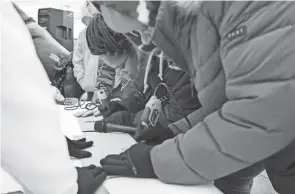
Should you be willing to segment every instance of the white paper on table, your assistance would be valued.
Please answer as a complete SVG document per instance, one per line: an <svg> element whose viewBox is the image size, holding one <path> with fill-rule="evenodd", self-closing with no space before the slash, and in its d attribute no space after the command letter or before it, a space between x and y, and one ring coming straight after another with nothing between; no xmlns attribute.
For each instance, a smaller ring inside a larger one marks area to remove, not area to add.
<svg viewBox="0 0 295 194"><path fill-rule="evenodd" d="M115 177L113 178L107 179L104 183L105 188L109 191L110 194L119 194L123 193L134 194L149 194L153 193L162 194L223 194L219 190L212 185L187 186L179 185L166 184L161 182L161 181L154 179L127 178L125 177Z"/></svg>
<svg viewBox="0 0 295 194"><path fill-rule="evenodd" d="M3 169L1 167L1 182L0 193L2 194L6 194L6 193L19 191L24 192L24 191L21 185L9 174Z"/></svg>
<svg viewBox="0 0 295 194"><path fill-rule="evenodd" d="M63 106L59 106L60 122L62 131L64 135L71 139L74 139L75 137L79 137L84 135L80 128L79 122L78 122L77 118L72 115L71 111L69 111L65 110Z"/></svg>

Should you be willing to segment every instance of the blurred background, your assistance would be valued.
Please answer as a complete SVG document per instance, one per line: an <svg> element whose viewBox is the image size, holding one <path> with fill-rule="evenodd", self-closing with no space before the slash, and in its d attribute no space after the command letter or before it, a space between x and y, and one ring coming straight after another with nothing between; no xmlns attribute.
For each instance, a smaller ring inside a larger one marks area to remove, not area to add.
<svg viewBox="0 0 295 194"><path fill-rule="evenodd" d="M73 11L74 13L74 30L73 34L75 40L78 36L80 31L85 27L81 21L81 16L80 16L82 4L86 1L84 0L13 0L22 10L30 16L34 18L34 20L38 21L38 10L44 8L52 8L64 10Z"/></svg>

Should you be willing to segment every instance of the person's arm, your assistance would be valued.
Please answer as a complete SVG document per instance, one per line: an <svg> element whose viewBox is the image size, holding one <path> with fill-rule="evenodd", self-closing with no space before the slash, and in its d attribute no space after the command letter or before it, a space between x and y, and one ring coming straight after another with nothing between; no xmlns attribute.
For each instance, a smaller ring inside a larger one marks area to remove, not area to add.
<svg viewBox="0 0 295 194"><path fill-rule="evenodd" d="M37 56L29 33L20 17L14 9L11 3L4 1L0 1L0 24L2 36L1 75L1 101L2 107L1 118L2 122L1 127L1 166L22 185L27 193L50 194L76 194L78 189L77 182L77 172L70 159L65 139L62 133L60 126L57 109L51 94L47 76Z"/></svg>
<svg viewBox="0 0 295 194"><path fill-rule="evenodd" d="M222 177L251 165L268 157L280 150L290 143L294 138L293 126L295 126L294 118L295 110L295 104L293 103L295 95L294 84L291 80L259 83L259 81L252 81L249 73L247 76L243 75L243 81L250 83L248 86L238 85L235 81L242 77L231 79L227 82L227 94L232 97L230 101L226 102L221 109L208 116L202 121L193 126L194 127L185 133L179 134L176 138L167 141L152 150L151 155L154 169L160 180L170 183L187 184L199 184ZM280 67L285 68L289 64L283 63ZM178 172L182 172L180 177Z"/></svg>
<svg viewBox="0 0 295 194"><path fill-rule="evenodd" d="M82 36L82 31L79 35L79 36L75 45L74 46L72 62L74 67L73 69L74 73L75 78L76 76L77 81L83 89L83 84L85 72L85 68L83 58L83 46L81 42Z"/></svg>
<svg viewBox="0 0 295 194"><path fill-rule="evenodd" d="M124 99L119 102L118 103L125 107L126 107L127 110L133 113L136 113L144 109L145 105L143 100L140 95L137 92L133 94L134 95L129 97L125 99Z"/></svg>
<svg viewBox="0 0 295 194"><path fill-rule="evenodd" d="M151 158L155 172L158 178L164 182L182 184L203 184L235 172L267 158L287 146L295 137L295 133L294 129L295 123L294 117L295 113L295 89L294 78L295 74L294 63L294 45L292 41L295 34L291 25L278 30L272 31L257 38L252 39L248 42L242 44L250 46L242 49L237 46L231 56L236 56L235 61L224 60L225 66L230 65L237 65L238 69L226 77L225 89L228 100L221 108L215 111L196 124L188 131L184 134L179 134L176 138L166 141L162 144L153 148L151 152ZM247 53L240 54L247 49ZM247 60L243 60L246 55Z"/></svg>
<svg viewBox="0 0 295 194"><path fill-rule="evenodd" d="M228 100L224 91L225 77L224 73L222 70L217 77L211 85L211 87L208 87L203 91L198 92L198 96L200 100L201 101L202 101L204 105L198 109L187 116L187 117L190 122L192 126L194 126L198 123L204 120L204 118L210 114L211 113L221 108L224 103ZM181 133L184 133L191 129L186 119L184 118L180 120L170 124L169 127L175 135L177 135ZM206 96L208 95L204 94L208 92L209 93L215 94L214 95Z"/></svg>

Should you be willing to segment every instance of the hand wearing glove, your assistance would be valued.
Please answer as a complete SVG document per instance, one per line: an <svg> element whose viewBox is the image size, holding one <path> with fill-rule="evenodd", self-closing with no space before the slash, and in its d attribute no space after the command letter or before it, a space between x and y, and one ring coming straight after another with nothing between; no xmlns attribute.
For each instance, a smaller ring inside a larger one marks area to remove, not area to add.
<svg viewBox="0 0 295 194"><path fill-rule="evenodd" d="M140 95L138 94L140 93L136 93L131 96L127 98L122 100L120 103L125 107L127 108L125 109L133 113L136 113L144 109L145 105L144 101Z"/></svg>
<svg viewBox="0 0 295 194"><path fill-rule="evenodd" d="M122 153L118 155L109 155L104 158L100 162L105 172L109 175L115 175L131 177L150 178L156 178L151 161L150 156L150 152L152 148L153 147L142 143L138 143L130 147L129 149Z"/></svg>
<svg viewBox="0 0 295 194"><path fill-rule="evenodd" d="M155 127L148 128L144 126L140 125L137 128L134 138L137 141L146 141L146 143L150 145L155 145L160 144L165 140L173 138L174 136L171 130L167 127L163 127L161 124L157 123Z"/></svg>
<svg viewBox="0 0 295 194"><path fill-rule="evenodd" d="M103 170L103 169L94 165L90 165L90 166L79 168L81 167L76 167L78 174L78 181L77 179L78 187L78 194L94 194L97 189L99 188L106 178L107 175L106 174Z"/></svg>
<svg viewBox="0 0 295 194"><path fill-rule="evenodd" d="M127 110L126 107L116 101L112 101L109 103L109 107L102 107L102 109L100 109L101 113L104 117L105 118L109 117L110 116L114 113L118 112L119 111L125 111Z"/></svg>
<svg viewBox="0 0 295 194"><path fill-rule="evenodd" d="M70 140L70 139L66 137L67 142L68 146L68 148L70 156L77 158L84 158L91 157L92 155L90 152L83 150L80 149L85 149L92 146L93 145L93 141L88 141L87 143L85 138L77 140Z"/></svg>

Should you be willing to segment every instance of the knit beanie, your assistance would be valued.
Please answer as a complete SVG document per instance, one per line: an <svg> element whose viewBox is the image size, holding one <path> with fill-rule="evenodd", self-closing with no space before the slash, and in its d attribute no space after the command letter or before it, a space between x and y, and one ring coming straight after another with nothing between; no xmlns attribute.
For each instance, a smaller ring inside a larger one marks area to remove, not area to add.
<svg viewBox="0 0 295 194"><path fill-rule="evenodd" d="M131 44L129 40L122 34L114 31L109 28L105 22L102 15L101 14L97 14L87 27L86 34L86 38L88 46L90 50L93 55L100 55L105 54L107 53L112 55L115 54L119 54L124 52L130 48Z"/></svg>

